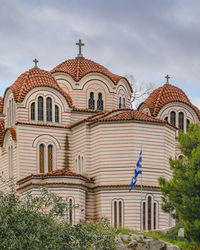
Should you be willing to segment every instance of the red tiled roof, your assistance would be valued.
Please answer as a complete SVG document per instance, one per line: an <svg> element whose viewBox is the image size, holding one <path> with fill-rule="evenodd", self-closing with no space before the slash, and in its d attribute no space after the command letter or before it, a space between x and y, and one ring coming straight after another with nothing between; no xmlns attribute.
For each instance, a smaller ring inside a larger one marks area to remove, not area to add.
<svg viewBox="0 0 200 250"><path fill-rule="evenodd" d="M18 183L21 183L25 181L30 178L35 177L47 178L50 177L64 176L81 177L85 179L90 180L84 176L77 173L70 171L72 170L66 169L56 169L58 170L51 171L51 172L35 174L32 174L18 181Z"/></svg>
<svg viewBox="0 0 200 250"><path fill-rule="evenodd" d="M3 99L4 98L0 97L0 113L4 112L3 111Z"/></svg>
<svg viewBox="0 0 200 250"><path fill-rule="evenodd" d="M72 100L70 96L65 91L61 89L56 81L52 75L47 71L37 68L32 68L19 76L17 80L9 87L12 91L14 96L15 102L22 102L24 99L27 93L32 89L36 87L42 87L40 86L50 87L55 89L61 93L67 100L70 107L72 106Z"/></svg>
<svg viewBox="0 0 200 250"><path fill-rule="evenodd" d="M76 123L71 125L69 128L72 128L84 122L92 122L90 123L101 121L124 121L131 120L142 121L160 123L168 123L164 120L162 120L148 115L142 112L137 110L127 109L124 110L120 109L116 109L118 110L108 111L107 111L92 115L87 118Z"/></svg>
<svg viewBox="0 0 200 250"><path fill-rule="evenodd" d="M3 143L4 137L7 131L10 131L11 135L13 140L15 141L17 140L16 131L14 127L7 128L5 131L5 125L3 120L0 120L0 147L4 146L3 145Z"/></svg>
<svg viewBox="0 0 200 250"><path fill-rule="evenodd" d="M0 146L4 145L3 144L3 140L5 131L5 127L4 120L1 119L0 122Z"/></svg>
<svg viewBox="0 0 200 250"><path fill-rule="evenodd" d="M5 132L6 133L8 131L10 131L11 135L13 140L16 141L17 140L16 131L14 127L9 127L11 128L7 128Z"/></svg>
<svg viewBox="0 0 200 250"><path fill-rule="evenodd" d="M83 57L77 57L74 59L66 60L51 70L51 73L59 72L63 72L68 74L77 82L86 75L94 72L101 73L105 75L111 79L115 85L117 85L120 79L126 79L127 83L128 81L126 78L112 73L107 69L103 66L91 60L87 59ZM132 88L130 84L129 83L130 87L130 88L132 92Z"/></svg>
<svg viewBox="0 0 200 250"><path fill-rule="evenodd" d="M171 102L180 102L184 103L188 105L195 110L196 113L200 120L200 112L198 108L192 104L184 92L184 91L177 87L167 83L152 92L146 100L142 103L140 105L138 108L138 110L143 103L144 103L148 106L152 116L156 117L160 110L167 104Z"/></svg>

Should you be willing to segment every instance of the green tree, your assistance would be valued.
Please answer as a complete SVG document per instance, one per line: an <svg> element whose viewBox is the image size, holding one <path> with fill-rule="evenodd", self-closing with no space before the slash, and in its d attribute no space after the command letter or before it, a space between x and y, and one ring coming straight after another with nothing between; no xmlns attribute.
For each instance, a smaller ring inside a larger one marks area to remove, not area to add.
<svg viewBox="0 0 200 250"><path fill-rule="evenodd" d="M200 126L197 124L191 124L188 133L180 132L178 138L181 150L184 155L182 159L170 159L170 165L172 172L172 178L168 181L163 178L159 178L159 182L163 196L163 211L169 212L176 211L179 217L184 223L185 233L187 238L192 241L198 246L200 246Z"/></svg>
<svg viewBox="0 0 200 250"><path fill-rule="evenodd" d="M115 249L115 237L116 233L114 229L111 228L107 220L103 219L97 223L93 222L89 222L87 223L81 222L74 226L69 225L66 219L67 206L66 201L45 189L41 190L41 196L34 197L29 194L22 197L18 196L13 186L10 192L6 193L0 193L0 249L38 249L36 250L45 249L70 249L68 250L79 249L83 250L90 249Z"/></svg>

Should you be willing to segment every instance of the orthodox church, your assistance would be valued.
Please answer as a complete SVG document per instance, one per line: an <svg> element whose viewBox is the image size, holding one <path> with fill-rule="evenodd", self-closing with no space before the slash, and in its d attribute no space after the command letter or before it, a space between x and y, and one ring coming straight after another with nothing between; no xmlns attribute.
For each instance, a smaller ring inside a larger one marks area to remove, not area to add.
<svg viewBox="0 0 200 250"><path fill-rule="evenodd" d="M169 179L171 175L169 164L169 157L182 157L178 148L177 137L179 129L186 132L190 123L200 123L200 110L192 104L184 92L179 88L167 83L152 92L146 100L140 104L137 110L131 109L132 87L126 78L112 73L101 65L91 60L84 58L81 52L82 41L79 39L79 53L76 58L64 61L50 71L40 69L37 65L37 59L34 67L20 75L12 85L6 89L3 98L0 98L0 169L1 177L9 182L12 178L17 186L17 193L22 194L29 192L36 195L40 193L40 186L46 186L53 192L62 197L71 205L79 205L78 208L70 209L68 215L69 223L73 224L83 220L96 220L104 216L108 218L114 227L120 226L132 228L138 230L150 230L166 228L172 226L174 222L169 215L163 212L161 208L161 193L157 178L161 176ZM139 176L136 184L130 193L129 188L141 147L143 151L142 158L143 173ZM7 187L6 183L0 182L0 189L5 191Z"/></svg>

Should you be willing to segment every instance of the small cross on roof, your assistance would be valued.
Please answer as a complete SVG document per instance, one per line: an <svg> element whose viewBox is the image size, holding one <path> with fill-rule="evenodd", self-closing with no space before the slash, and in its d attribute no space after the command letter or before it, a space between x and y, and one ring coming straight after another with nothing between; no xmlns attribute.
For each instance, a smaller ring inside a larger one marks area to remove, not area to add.
<svg viewBox="0 0 200 250"><path fill-rule="evenodd" d="M81 40L80 38L78 43L75 44L79 46L79 50L78 57L83 57L82 53L81 52L82 47L81 49L81 47L85 45L85 44L81 42Z"/></svg>
<svg viewBox="0 0 200 250"><path fill-rule="evenodd" d="M33 61L35 64L34 68L38 68L38 65L37 65L39 61L35 58Z"/></svg>
<svg viewBox="0 0 200 250"><path fill-rule="evenodd" d="M165 77L167 81L165 82L168 83L169 83L170 76L167 74Z"/></svg>

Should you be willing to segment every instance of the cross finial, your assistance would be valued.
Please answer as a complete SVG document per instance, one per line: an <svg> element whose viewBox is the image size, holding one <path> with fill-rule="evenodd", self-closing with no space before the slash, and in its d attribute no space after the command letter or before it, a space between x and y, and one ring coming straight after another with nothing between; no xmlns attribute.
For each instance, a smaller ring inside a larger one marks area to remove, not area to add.
<svg viewBox="0 0 200 250"><path fill-rule="evenodd" d="M78 43L75 44L79 46L79 50L78 57L83 57L82 53L81 52L82 47L81 49L81 47L85 45L85 44L81 42L81 40L80 38Z"/></svg>
<svg viewBox="0 0 200 250"><path fill-rule="evenodd" d="M167 74L165 77L167 81L165 82L168 83L169 83L169 79L170 79L169 75Z"/></svg>
<svg viewBox="0 0 200 250"><path fill-rule="evenodd" d="M39 61L35 58L33 61L35 64L34 68L38 68L37 62L38 64Z"/></svg>

